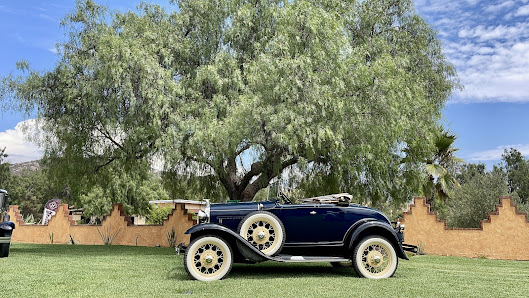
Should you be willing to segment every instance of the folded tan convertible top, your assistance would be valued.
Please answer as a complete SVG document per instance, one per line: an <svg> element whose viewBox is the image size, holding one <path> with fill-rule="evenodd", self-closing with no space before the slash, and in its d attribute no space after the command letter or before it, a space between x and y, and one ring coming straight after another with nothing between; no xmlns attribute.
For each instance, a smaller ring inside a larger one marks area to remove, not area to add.
<svg viewBox="0 0 529 298"><path fill-rule="evenodd" d="M310 203L329 204L335 204L340 203L345 201L349 202L352 198L352 195L351 195L347 193L341 193L339 194L334 194L328 195L309 198L303 199L302 202L305 203Z"/></svg>

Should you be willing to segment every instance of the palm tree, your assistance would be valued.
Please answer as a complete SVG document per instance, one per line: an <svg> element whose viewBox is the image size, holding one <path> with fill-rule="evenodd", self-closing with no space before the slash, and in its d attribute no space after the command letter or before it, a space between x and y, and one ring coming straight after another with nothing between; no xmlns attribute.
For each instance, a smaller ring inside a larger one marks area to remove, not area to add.
<svg viewBox="0 0 529 298"><path fill-rule="evenodd" d="M460 185L456 179L454 172L457 165L464 162L463 160L454 156L454 153L459 149L452 147L457 137L449 132L440 127L435 140L436 152L432 159L427 161L425 167L428 178L427 182L423 186L423 193L426 198L426 202L433 207L433 205L436 193L440 201L444 201L451 197L452 191Z"/></svg>

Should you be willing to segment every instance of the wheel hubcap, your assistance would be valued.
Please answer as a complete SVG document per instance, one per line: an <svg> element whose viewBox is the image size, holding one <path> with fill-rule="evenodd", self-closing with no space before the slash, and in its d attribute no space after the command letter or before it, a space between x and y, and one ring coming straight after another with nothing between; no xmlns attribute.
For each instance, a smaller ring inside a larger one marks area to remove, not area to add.
<svg viewBox="0 0 529 298"><path fill-rule="evenodd" d="M246 233L247 239L250 243L261 251L265 251L273 246L274 242L276 238L274 226L266 221L260 220L251 224L248 228Z"/></svg>
<svg viewBox="0 0 529 298"><path fill-rule="evenodd" d="M212 255L207 255L204 259L207 264L212 264L214 259Z"/></svg>
<svg viewBox="0 0 529 298"><path fill-rule="evenodd" d="M377 244L373 244L368 246L363 250L362 255L362 264L365 269L369 272L375 275L383 275L386 271L390 269L391 262L390 261L388 249L384 246Z"/></svg>
<svg viewBox="0 0 529 298"><path fill-rule="evenodd" d="M383 257L381 253L377 251L372 251L368 253L367 260L369 266L375 267L379 267L382 263Z"/></svg>
<svg viewBox="0 0 529 298"><path fill-rule="evenodd" d="M260 239L264 239L265 238L265 234L264 231L260 231L258 234L258 238Z"/></svg>
<svg viewBox="0 0 529 298"><path fill-rule="evenodd" d="M208 276L213 275L220 270L224 263L224 252L218 245L208 243L201 246L195 251L194 256L194 264L196 271L203 275L207 275Z"/></svg>

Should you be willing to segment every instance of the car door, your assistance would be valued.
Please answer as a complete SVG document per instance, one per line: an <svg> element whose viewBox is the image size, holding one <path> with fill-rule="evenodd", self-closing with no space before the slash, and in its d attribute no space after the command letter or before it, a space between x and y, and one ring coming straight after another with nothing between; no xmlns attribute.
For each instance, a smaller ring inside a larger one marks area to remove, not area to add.
<svg viewBox="0 0 529 298"><path fill-rule="evenodd" d="M285 227L287 243L316 243L341 242L345 233L350 226L348 218L346 220L343 208L330 204L294 204L290 205L280 205L279 216Z"/></svg>

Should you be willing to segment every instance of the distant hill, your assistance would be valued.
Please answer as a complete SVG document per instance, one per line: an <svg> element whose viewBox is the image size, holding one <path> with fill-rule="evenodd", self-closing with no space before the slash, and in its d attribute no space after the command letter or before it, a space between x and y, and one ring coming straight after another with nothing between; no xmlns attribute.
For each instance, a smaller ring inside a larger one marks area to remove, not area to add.
<svg viewBox="0 0 529 298"><path fill-rule="evenodd" d="M33 172L37 171L41 168L40 161L41 160L34 160L36 161L31 161L13 164L10 165L10 170L11 174L17 176L21 175L25 172Z"/></svg>

